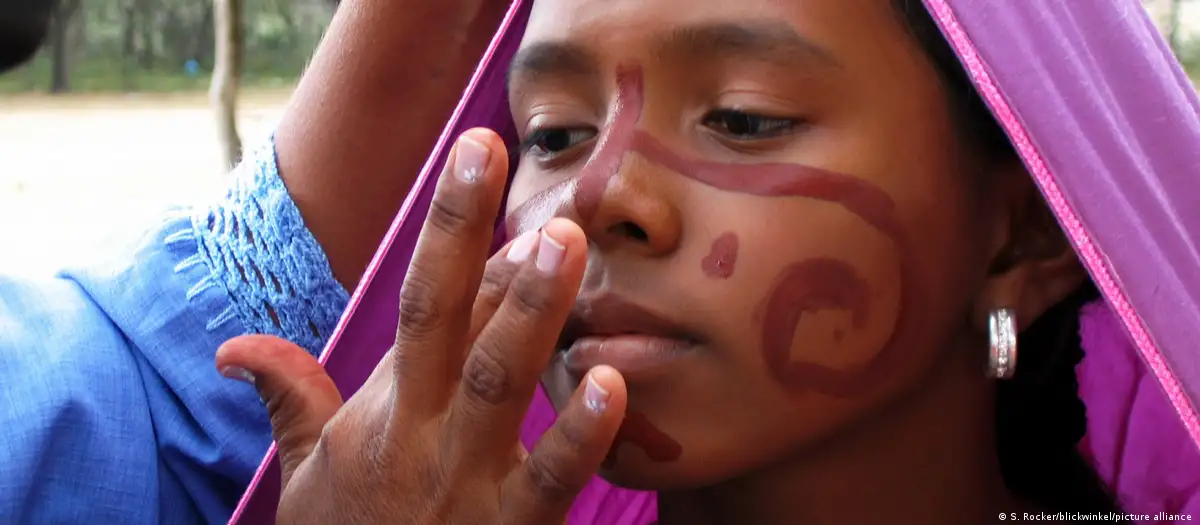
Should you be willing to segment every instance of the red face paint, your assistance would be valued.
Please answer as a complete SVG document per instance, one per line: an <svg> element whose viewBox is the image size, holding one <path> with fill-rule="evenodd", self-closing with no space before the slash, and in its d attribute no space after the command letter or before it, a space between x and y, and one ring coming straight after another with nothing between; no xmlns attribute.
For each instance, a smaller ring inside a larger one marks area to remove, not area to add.
<svg viewBox="0 0 1200 525"><path fill-rule="evenodd" d="M642 69L636 65L626 65L618 68L616 75L616 94L609 108L607 121L601 129L595 146L578 177L561 181L540 192L524 202L506 217L506 230L510 239L522 233L539 228L552 218L568 215L568 203L572 203L581 223L594 217L611 179L618 175L625 153L630 150L643 105L644 83ZM574 196L570 199L563 198L569 194Z"/></svg>
<svg viewBox="0 0 1200 525"><path fill-rule="evenodd" d="M851 311L854 327L860 327L867 314L867 287L847 263L829 259L815 259L792 264L782 272L774 289L759 307L763 321L762 338L764 358L772 373L786 386L797 390L812 388L837 396L852 396L877 384L904 358L903 352L912 329L906 318L915 301L907 286L902 291L900 314L890 339L873 359L859 368L843 370L814 363L790 360L793 339L802 315L821 309L843 309ZM901 229L894 218L895 203L886 192L869 182L852 176L800 165L781 163L742 164L722 163L687 158L672 151L648 133L638 130L633 142L634 150L650 161L706 185L726 191L763 196L805 197L840 205L891 239L900 252L902 282L913 282L912 268Z"/></svg>
<svg viewBox="0 0 1200 525"><path fill-rule="evenodd" d="M869 290L865 282L858 277L854 267L841 260L829 258L813 258L794 264L784 270L761 310L763 317L763 354L769 369L785 384L801 386L817 386L824 390L837 390L836 385L813 385L808 370L809 363L792 361L791 354L795 329L804 314L824 310L843 310L851 312L853 328L858 329L865 325L869 303ZM841 337L835 334L835 341Z"/></svg>
<svg viewBox="0 0 1200 525"><path fill-rule="evenodd" d="M626 65L618 68L616 75L616 94L609 109L607 121L601 130L595 146L580 175L574 201L576 212L583 221L589 221L595 215L610 181L618 175L625 153L629 151L643 107L644 89L644 77L639 65Z"/></svg>
<svg viewBox="0 0 1200 525"><path fill-rule="evenodd" d="M552 218L566 215L570 208L568 196L577 181L573 179L565 179L541 191L522 203L511 213L506 216L504 222L508 239L514 239L522 233L539 229Z"/></svg>
<svg viewBox="0 0 1200 525"><path fill-rule="evenodd" d="M619 429L603 465L610 468L615 464L620 450L626 443L636 446L641 449L648 458L656 462L668 462L677 460L682 454L682 447L678 442L657 428L642 414L638 412L629 412Z"/></svg>
<svg viewBox="0 0 1200 525"><path fill-rule="evenodd" d="M638 130L633 141L635 151L650 161L703 184L725 191L769 197L804 197L839 204L884 233L894 237L899 232L892 218L894 203L888 194L867 181L851 176L796 164L778 163L739 164L714 162L687 158L672 151L648 133Z"/></svg>
<svg viewBox="0 0 1200 525"><path fill-rule="evenodd" d="M709 255L702 259L701 264L702 270L707 276L720 279L726 279L733 275L737 258L739 242L737 235L731 232L727 232L718 237L713 243Z"/></svg>
<svg viewBox="0 0 1200 525"><path fill-rule="evenodd" d="M700 183L726 191L769 197L806 197L840 205L892 239L901 253L901 277L908 283L911 269L901 230L893 218L895 205L888 194L869 182L847 175L794 164L776 163L751 164L721 163L685 157L674 152L645 131L636 129L644 99L644 79L639 66L624 66L617 71L617 91L594 149L577 178L559 182L522 204L509 217L509 236L536 228L552 217L566 213L566 194L574 193L570 201L583 226L595 216L612 178L619 175L625 153L635 151L650 161ZM905 287L896 329L884 347L869 363L857 369L841 370L815 363L791 361L792 342L802 315L829 308L850 310L856 329L866 323L869 289L848 263L828 258L818 258L794 263L782 271L772 292L761 303L763 358L779 382L795 390L813 388L838 396L852 395L878 383L912 345L901 345L910 330L904 315L912 306L912 295ZM625 443L635 444L654 461L671 461L683 454L679 443L656 428L641 414L629 413L610 451L609 464ZM726 270L718 261L725 259L714 242L713 254L701 264L709 275L709 258L719 278ZM736 235L728 264L730 274L736 259Z"/></svg>

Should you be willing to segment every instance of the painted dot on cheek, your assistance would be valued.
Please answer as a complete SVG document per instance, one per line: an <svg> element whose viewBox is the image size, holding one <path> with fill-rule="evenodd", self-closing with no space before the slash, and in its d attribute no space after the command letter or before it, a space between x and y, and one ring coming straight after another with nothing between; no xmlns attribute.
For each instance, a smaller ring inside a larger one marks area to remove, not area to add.
<svg viewBox="0 0 1200 525"><path fill-rule="evenodd" d="M733 275L738 254L739 240L736 234L728 232L718 237L713 243L710 252L701 262L702 271L709 277L720 279L727 279Z"/></svg>

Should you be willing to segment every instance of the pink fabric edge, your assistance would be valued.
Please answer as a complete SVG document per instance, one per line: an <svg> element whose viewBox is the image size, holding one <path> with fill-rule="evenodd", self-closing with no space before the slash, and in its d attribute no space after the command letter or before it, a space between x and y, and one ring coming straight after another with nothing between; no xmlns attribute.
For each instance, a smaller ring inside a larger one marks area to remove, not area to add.
<svg viewBox="0 0 1200 525"><path fill-rule="evenodd" d="M486 65L490 63L501 41L516 17L522 2L517 0L512 2L506 14L474 72L450 119L445 127L396 217L364 273L336 327L318 359L319 363L324 366L345 329L346 324L353 314L395 240L397 232L405 222L421 192L431 177L432 168L438 161L437 152L441 151L454 139L451 135L466 106L472 98L482 78ZM228 523L233 525L240 519L252 495L277 453L277 444L272 441L251 482L247 487Z"/></svg>
<svg viewBox="0 0 1200 525"><path fill-rule="evenodd" d="M483 76L486 66L490 63L503 37L512 23L519 9L521 1L513 1L501 24L476 68L468 85L413 186L385 236L383 244L379 247L355 290L346 309L319 359L320 364L324 365L344 330L345 324L357 309L362 296L366 291L395 240L398 232L407 218L420 195L419 189L424 188L432 174L432 168L438 161L437 152L442 151L453 139L452 132L469 102L473 97Z"/></svg>
<svg viewBox="0 0 1200 525"><path fill-rule="evenodd" d="M1148 333L1142 321L1113 277L1107 265L1078 216L1067 201L1040 153L1030 139L1023 125L995 83L987 67L946 0L924 0L967 69L973 81L1011 138L1054 212L1064 224L1069 237L1106 298L1115 310L1139 351L1165 391L1177 414L1183 422L1194 444L1200 448L1200 420L1193 405L1181 388L1179 382Z"/></svg>

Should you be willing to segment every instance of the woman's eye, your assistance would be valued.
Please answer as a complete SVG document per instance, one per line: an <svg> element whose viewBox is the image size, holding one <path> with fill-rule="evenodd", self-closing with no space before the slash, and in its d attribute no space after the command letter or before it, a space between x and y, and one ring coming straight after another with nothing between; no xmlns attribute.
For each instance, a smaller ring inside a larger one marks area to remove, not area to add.
<svg viewBox="0 0 1200 525"><path fill-rule="evenodd" d="M585 128L576 128L572 129L560 128L550 128L532 131L522 143L521 150L544 159L552 158L571 148L596 136L596 130Z"/></svg>
<svg viewBox="0 0 1200 525"><path fill-rule="evenodd" d="M735 110L716 110L705 116L703 124L713 130L731 139L745 141L773 138L790 132L799 121L793 119L769 117L747 113Z"/></svg>

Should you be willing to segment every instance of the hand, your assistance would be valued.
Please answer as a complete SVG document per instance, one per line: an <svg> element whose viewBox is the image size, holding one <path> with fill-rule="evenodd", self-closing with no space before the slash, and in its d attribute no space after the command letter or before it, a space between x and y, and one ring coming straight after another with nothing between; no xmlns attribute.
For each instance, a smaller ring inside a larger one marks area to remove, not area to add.
<svg viewBox="0 0 1200 525"><path fill-rule="evenodd" d="M229 341L218 352L217 365L227 376L249 373L268 407L282 467L283 487L277 523L504 524L561 524L576 494L594 475L612 443L626 410L626 386L617 371L603 366L592 370L550 431L528 455L519 444L519 427L573 302L585 269L587 244L582 230L562 218L510 244L484 265L507 172L506 148L494 133L472 129L459 142L440 181L401 294L400 320L394 345L360 391L343 405L334 383L311 355L291 343L268 336L246 336ZM471 159L479 159L480 169L470 170Z"/></svg>

